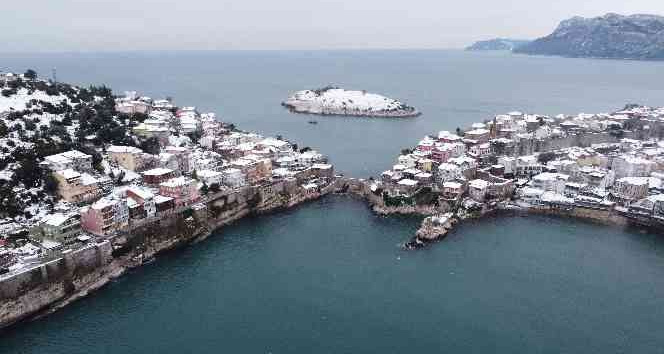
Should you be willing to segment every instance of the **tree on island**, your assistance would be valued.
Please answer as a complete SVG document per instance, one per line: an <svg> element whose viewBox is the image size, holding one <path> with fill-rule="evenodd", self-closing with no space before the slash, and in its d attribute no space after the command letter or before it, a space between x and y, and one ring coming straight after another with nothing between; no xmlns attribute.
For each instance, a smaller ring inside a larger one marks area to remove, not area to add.
<svg viewBox="0 0 664 354"><path fill-rule="evenodd" d="M32 69L29 69L24 73L24 77L31 80L35 80L37 77L37 73L36 71Z"/></svg>
<svg viewBox="0 0 664 354"><path fill-rule="evenodd" d="M160 151L160 145L159 140L155 137L150 137L140 143L140 148L144 151L150 154L154 155L158 155Z"/></svg>

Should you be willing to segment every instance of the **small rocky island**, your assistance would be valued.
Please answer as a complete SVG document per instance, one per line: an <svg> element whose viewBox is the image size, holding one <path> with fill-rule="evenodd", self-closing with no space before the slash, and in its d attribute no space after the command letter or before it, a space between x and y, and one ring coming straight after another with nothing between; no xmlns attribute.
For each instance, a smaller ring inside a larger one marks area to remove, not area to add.
<svg viewBox="0 0 664 354"><path fill-rule="evenodd" d="M413 107L396 100L381 95L358 90L347 90L336 87L328 86L320 89L297 91L289 97L286 101L282 102L283 106L296 113L304 113L324 115L362 116L367 117L394 117L398 118L419 116L420 112Z"/></svg>

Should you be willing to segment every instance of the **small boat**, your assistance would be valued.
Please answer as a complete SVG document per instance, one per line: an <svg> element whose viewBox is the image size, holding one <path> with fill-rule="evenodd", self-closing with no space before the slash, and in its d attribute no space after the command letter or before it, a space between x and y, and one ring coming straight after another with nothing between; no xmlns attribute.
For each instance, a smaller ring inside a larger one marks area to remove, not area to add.
<svg viewBox="0 0 664 354"><path fill-rule="evenodd" d="M319 123L315 120L309 120L308 123L311 124L317 124Z"/></svg>

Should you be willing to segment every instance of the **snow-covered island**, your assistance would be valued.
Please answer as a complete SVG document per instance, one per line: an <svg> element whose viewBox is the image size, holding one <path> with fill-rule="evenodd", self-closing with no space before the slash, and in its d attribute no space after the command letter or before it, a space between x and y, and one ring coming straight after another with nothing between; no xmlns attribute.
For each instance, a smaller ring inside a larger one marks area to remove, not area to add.
<svg viewBox="0 0 664 354"><path fill-rule="evenodd" d="M369 117L412 117L417 116L421 113L413 107L396 100L381 95L358 90L347 90L340 88L329 86L321 89L311 90L304 90L296 92L281 104L293 112L326 115L364 116Z"/></svg>

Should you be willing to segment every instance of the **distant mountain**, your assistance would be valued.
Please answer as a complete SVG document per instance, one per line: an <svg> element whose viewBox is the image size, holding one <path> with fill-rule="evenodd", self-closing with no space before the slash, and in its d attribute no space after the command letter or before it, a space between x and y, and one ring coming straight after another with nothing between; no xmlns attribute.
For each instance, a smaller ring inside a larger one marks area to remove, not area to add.
<svg viewBox="0 0 664 354"><path fill-rule="evenodd" d="M624 59L664 59L664 17L653 15L637 15L625 16L617 14L607 14L600 17L591 18L575 17L562 21L553 33L515 49L516 53L548 55L556 55L572 57L590 57Z"/></svg>
<svg viewBox="0 0 664 354"><path fill-rule="evenodd" d="M466 50L473 51L505 50L513 50L530 42L531 41L525 40L521 40L501 38L496 38L494 39L478 41L474 43L470 46L466 48Z"/></svg>

